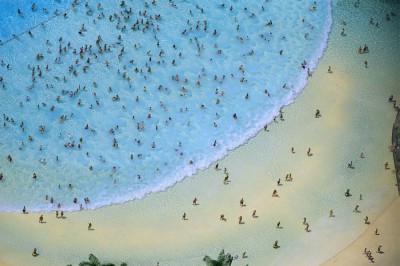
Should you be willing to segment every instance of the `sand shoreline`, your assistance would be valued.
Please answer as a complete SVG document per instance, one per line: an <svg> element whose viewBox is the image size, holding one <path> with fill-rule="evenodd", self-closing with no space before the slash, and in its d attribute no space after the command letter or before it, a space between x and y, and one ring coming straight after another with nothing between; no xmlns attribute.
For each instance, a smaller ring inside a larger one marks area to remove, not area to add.
<svg viewBox="0 0 400 266"><path fill-rule="evenodd" d="M375 222L379 223L384 208L399 201L397 190L393 186L393 172L382 167L384 163L391 160L391 155L387 148L390 144L390 131L394 116L393 109L387 103L387 95L394 94L398 98L397 54L388 60L379 60L390 56L397 42L393 39L386 48L381 40L387 36L379 31L379 44L373 44L375 39L364 34L361 41L348 22L348 39L341 38L339 21L344 18L333 8L335 22L325 54L318 64L306 88L293 104L284 109L284 120L270 125L267 132L262 131L218 162L221 170L227 166L232 183L223 185L223 170L215 171L212 166L162 192L151 194L140 200L101 208L92 211L68 212L64 220L55 218L54 212L45 214L46 224L38 224L38 214L0 213L0 258L6 265L44 265L75 264L87 259L89 252L97 255L101 261L118 263L125 261L130 265L172 265L202 265L204 255L216 256L223 247L226 252L240 256L245 250L248 258L240 258L232 265L312 265L321 264L338 254L344 254L343 248L364 234L374 229ZM370 43L371 54L357 56L353 41ZM302 223L303 217L307 217L312 232L306 233ZM385 258L399 253L395 248L392 254L384 244ZM284 182L286 173L293 173L294 181ZM371 225L367 227L362 221L366 214L370 217ZM347 199L343 195L348 187L354 195ZM35 246L41 255L35 258L30 255ZM321 109L322 117L318 119L314 118L315 109ZM274 250L271 244L278 239L281 249ZM345 166L352 159L356 169L349 169ZM273 189L278 189L279 198L271 198ZM354 213L353 208L359 203L361 214ZM366 58L370 63L370 69L364 68L363 62ZM95 231L88 232L87 225L91 221ZM199 198L199 205L192 206L193 197ZM386 234L387 225L381 225L382 236ZM246 207L240 207L238 201L243 197ZM218 220L221 213L225 213L226 222ZM310 146L314 155L307 157L306 152ZM243 216L244 224L238 225L238 216ZM333 74L326 73L328 66L332 66ZM258 219L250 216L256 208ZM282 229L275 228L278 221L282 222ZM185 211L188 220L182 221L181 217ZM279 177L282 181L282 186L275 185ZM361 152L365 153L365 159L358 158ZM368 263L367 259L357 254L363 262ZM327 216L331 208L335 217ZM358 194L363 194L364 200L358 200ZM295 148L295 154L290 153L291 147ZM382 68L392 71L387 74Z"/></svg>

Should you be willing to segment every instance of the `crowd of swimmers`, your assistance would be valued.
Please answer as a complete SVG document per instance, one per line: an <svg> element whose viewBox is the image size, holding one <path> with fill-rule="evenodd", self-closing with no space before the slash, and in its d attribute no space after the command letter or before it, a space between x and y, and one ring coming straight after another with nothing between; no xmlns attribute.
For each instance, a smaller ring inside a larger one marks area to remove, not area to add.
<svg viewBox="0 0 400 266"><path fill-rule="evenodd" d="M62 36L58 38L59 44L55 46L57 54L53 62L58 63L62 61L62 56L71 49L78 58L74 62L76 63L68 66L68 72L76 76L79 71L77 65L81 62L87 63L82 69L84 73L89 67L92 61L96 59L102 54L109 51L117 44L122 44L122 35L119 34L117 43L105 43L100 34L94 44L85 44L78 48L74 48L70 41L65 44ZM143 33L151 29L155 35L156 46L161 48L160 42L157 38L157 33L159 26L155 23L162 18L160 14L151 14L146 10L139 10L139 17L130 29L135 30L141 30ZM118 13L110 14L107 19L116 25L117 30L123 31L127 30L125 26L131 19L133 13L132 8L128 8L123 0L119 6L123 9ZM32 81L32 85L29 90L33 89L38 77L46 76L46 72L52 69L47 65L43 66L39 64L36 66L29 64L27 68L31 70ZM81 91L87 91L86 86L79 85L76 90L68 90L62 89L61 94L56 97L56 102L60 102L62 97L66 95L70 97L74 97L79 95ZM79 137L79 142L70 138L64 143L64 147L81 149L83 146L83 138ZM194 42L199 52L204 49L204 45L200 43L196 36L190 39L190 43ZM127 69L125 64L122 68L117 70L120 75L129 82L130 78L125 70ZM69 114L63 114L59 116L59 122L61 123L73 117L73 113ZM100 20L106 17L100 3L97 7L99 14L96 19ZM145 65L146 72L151 72L150 62L153 62L151 55L151 50L148 51L149 61ZM40 63L47 55L37 52L36 57L37 63ZM82 23L78 32L79 35L83 35L88 28ZM51 112L57 108L54 104L49 107L45 102L37 108L48 107ZM189 18L186 23L190 26L183 34L185 35L194 30L190 25L193 25ZM66 76L55 76L56 80L66 83L68 79ZM46 44L48 52L53 52L51 48L53 45L50 40L46 40ZM206 19L201 26L205 32L210 26ZM88 3L84 3L88 14L92 15L94 11L90 8ZM46 125L39 125L39 132L44 134L46 130ZM119 144L116 138L113 138L112 145L113 148L118 148ZM144 130L144 122L137 123L138 130ZM123 45L117 59L123 57L125 50ZM121 97L117 94L111 97L113 101L119 101ZM245 76L245 71L243 65L240 65L238 69ZM93 94L96 99L96 105L101 105L95 91ZM43 164L47 163L46 158L40 157L39 162ZM21 131L25 131L25 127L24 122L20 122ZM77 101L77 105L80 106L84 103L80 97ZM219 92L216 88L216 95L224 96L224 91ZM274 25L271 19L265 25L271 27ZM28 135L29 143L34 141L33 135ZM72 10L79 2L75 0L71 5ZM142 73L142 69L135 67L135 73ZM217 29L212 29L212 35L218 35ZM197 5L196 8L204 14L204 9ZM164 55L165 51L161 49L159 55L160 58ZM56 14L62 14L67 17L66 12L57 11ZM238 120L239 115L235 112L232 117ZM46 88L54 88L53 84L46 84ZM156 142L151 142L151 148L156 148ZM304 60L301 67L306 68L307 62ZM200 20L196 24L196 29L200 29ZM24 16L22 12L19 8L17 11L20 16ZM173 80L179 81L180 77L176 75ZM245 99L250 98L249 93L245 93ZM268 89L264 89L265 94L269 97ZM26 101L30 102L30 96L26 95ZM47 150L41 144L39 150ZM219 80L221 79L214 74L214 80ZM110 133L114 134L115 130L111 127ZM194 164L193 160L188 160L188 164ZM139 48L141 44L134 44L134 47ZM248 82L242 76L241 82ZM183 85L182 90L185 93L187 89ZM250 50L249 55L254 54L254 50ZM217 105L221 101L219 97L216 101ZM56 154L56 162L61 158ZM225 75L222 75L221 82L225 79ZM77 198L73 198L74 203L78 202ZM194 13L190 10L189 14L191 17ZM177 46L173 44L173 48L177 51ZM110 64L106 59L106 68ZM188 79L183 79L184 83L188 83ZM96 133L95 129L90 129L92 133ZM89 165L89 170L93 170L93 166ZM36 11L36 6L33 6L32 11ZM97 84L93 81L93 85L96 89ZM151 4L155 5L156 1L152 0ZM135 101L139 102L139 96L137 96ZM149 7L149 4L145 3L145 8ZM221 4L221 8L225 8L225 4ZM232 11L234 7L230 6L229 10ZM164 63L161 59L157 64ZM11 154L8 161L12 162ZM172 120L170 116L166 123ZM88 123L84 129L89 129ZM23 141L20 146L26 146ZM260 9L264 12L264 5ZM222 53L222 49L218 49L219 53ZM195 84L201 85L199 80ZM217 146L216 139L213 146ZM129 158L133 159L132 152ZM283 119L282 112L279 117ZM255 17L255 12L250 15ZM239 31L239 23L236 30ZM113 89L109 87L109 93ZM217 127L216 121L213 127ZM89 151L85 154L89 157ZM241 37L242 41L247 38ZM147 117L151 118L150 112ZM38 178L35 173L34 179ZM176 62L174 58L172 65ZM29 34L33 35L30 29ZM164 86L160 85L159 90ZM228 175L225 181L228 182ZM244 11L248 11L245 6ZM230 77L235 77L232 73ZM94 108L91 104L89 108ZM60 132L60 137L64 136ZM137 154L139 159L141 154ZM282 55L283 50L279 51ZM23 106L22 101L19 105ZM204 104L201 108L205 109ZM157 131L158 125L155 125ZM272 35L271 31L268 35ZM129 62L133 63L133 59ZM181 151L180 155L184 155ZM137 176L141 176L140 172ZM204 75L204 72L199 78ZM285 88L286 84L282 86Z"/></svg>

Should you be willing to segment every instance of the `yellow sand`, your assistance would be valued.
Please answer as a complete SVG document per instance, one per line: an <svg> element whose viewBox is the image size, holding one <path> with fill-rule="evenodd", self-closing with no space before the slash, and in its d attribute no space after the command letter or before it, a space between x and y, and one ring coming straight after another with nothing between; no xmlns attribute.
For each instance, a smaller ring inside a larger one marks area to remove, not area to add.
<svg viewBox="0 0 400 266"><path fill-rule="evenodd" d="M322 265L326 266L333 265L366 265L371 263L363 253L365 248L371 251L375 262L378 265L398 265L400 261L400 256L399 252L400 248L400 240L398 232L399 231L398 226L400 210L400 198L397 198L379 217L379 218L368 227L363 234L341 252ZM384 253L378 253L377 249L379 245L382 245L381 251ZM378 229L378 235L375 234L375 229Z"/></svg>

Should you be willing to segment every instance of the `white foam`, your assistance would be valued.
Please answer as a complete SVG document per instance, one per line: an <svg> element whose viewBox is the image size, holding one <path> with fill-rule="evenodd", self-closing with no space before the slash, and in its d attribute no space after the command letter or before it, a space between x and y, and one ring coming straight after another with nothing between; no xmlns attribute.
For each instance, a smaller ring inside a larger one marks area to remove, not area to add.
<svg viewBox="0 0 400 266"><path fill-rule="evenodd" d="M282 107L291 104L306 85L308 74L299 66L304 59L312 72L323 53L332 23L330 1L318 3L318 10L308 10L309 1L286 4L271 2L265 4L265 11L261 11L261 4L256 1L246 4L233 2L234 10L219 7L218 3L206 6L202 1L177 3L176 9L162 3L146 8L140 3L132 3L133 14L125 32L115 29L117 21L109 22L108 15L120 12L121 8L110 3L102 3L107 9L97 10L95 6L77 6L75 11L68 14L68 18L57 17L43 27L32 30L34 38L25 35L0 47L5 63L0 68L6 87L1 93L0 104L2 112L16 120L1 129L2 155L13 154L14 162L1 161L0 165L5 177L0 188L0 211L19 211L24 204L32 211L55 210L60 202L63 210L77 210L84 197L90 197L91 203L84 208L94 208L144 197L148 193L161 191L205 168L245 142L276 117ZM145 20L149 17L138 16L137 12L145 10L152 15L161 14L162 20L152 22L160 25L160 31L155 30L161 45L159 49L150 30L146 34L129 30L137 17ZM36 77L35 87L31 88L30 73L26 65L50 64L50 72L43 70L43 77ZM86 52L82 59L72 53L73 48L78 49L86 44L93 44L93 52L98 53L98 60ZM111 45L111 51L100 55L94 42L100 33L104 42ZM83 137L82 149L64 147L64 143L75 141L77 145ZM72 44L67 53L58 54L58 45L65 46L70 40ZM66 70L71 64L79 71L76 77ZM203 46L198 56L194 36ZM101 11L106 14L105 18L92 22ZM68 92L76 90L80 85L81 91L71 98ZM77 33L84 22L86 31L80 37ZM125 51L120 62L116 57L123 46ZM121 77L123 71L133 80L129 83ZM65 114L70 118L59 124L58 117ZM44 135L37 131L38 125L46 125ZM111 148L113 137L118 141L119 149ZM54 198L54 205L43 199L45 195ZM145 121L143 130L136 130L136 124ZM44 53L42 61L35 60L36 53ZM170 78L177 74L181 75L178 83ZM142 74L134 73L135 66L144 70ZM193 84L200 74L201 87ZM190 26L194 29L187 35L180 34L185 28L188 33ZM186 88L186 96L180 96L182 85ZM157 56L160 48L166 53L162 58ZM86 16L87 9L92 7L93 15ZM146 72L146 63L152 67L152 73ZM25 124L25 132L18 126L22 120ZM33 171L38 174L37 181L31 178ZM34 137L33 143L27 140L28 133ZM83 73L82 68L89 64L88 73ZM46 158L46 165L40 163L38 158ZM272 27L265 25L270 19L274 21ZM118 94L121 100L113 101L112 97ZM12 63L12 70L7 70L6 63ZM140 145L135 144L134 138L142 140ZM200 23L199 31L195 29L197 19ZM158 145L155 149L150 148L153 141ZM61 96L61 102L54 101L57 95ZM78 204L71 203L74 197L78 198ZM245 74L237 69L242 64ZM48 110L51 105L56 106L53 112ZM181 81L184 77L190 81L186 84ZM77 106L78 99L82 99L82 106ZM63 76L67 76L68 82L61 81ZM87 122L90 130L82 129ZM204 19L209 29L204 31ZM129 159L130 152L134 154L134 160ZM212 35L213 29L217 29L217 36ZM73 63L78 57L81 65ZM263 92L267 88L271 98ZM107 131L114 127L114 135ZM141 48L132 47L141 42ZM62 62L53 62L59 56ZM238 120L231 118L237 112ZM67 188L68 184L74 185L72 190ZM236 24L240 24L240 30L236 31ZM111 65L105 68L106 59ZM50 39L50 45L45 44L46 39ZM222 54L217 54L217 49L222 49ZM249 82L239 82L242 77ZM91 56L91 63L84 63ZM28 94L31 101L24 101ZM249 100L243 98L249 92ZM211 144L217 139L217 147ZM176 66L170 65L175 58ZM114 91L107 92L110 85ZM158 65L157 60L166 60ZM19 150L22 141L26 144ZM54 160L57 154L61 161ZM253 49L255 54L247 55ZM213 93L216 87L220 93ZM220 104L214 104L218 97ZM194 17L188 14L191 9ZM138 94L139 102L134 101ZM110 170L114 165L117 171ZM123 40L116 39L119 34ZM88 170L90 164L94 171ZM121 19L120 28L124 25ZM190 25L186 24L190 17ZM54 85L46 88L46 84Z"/></svg>

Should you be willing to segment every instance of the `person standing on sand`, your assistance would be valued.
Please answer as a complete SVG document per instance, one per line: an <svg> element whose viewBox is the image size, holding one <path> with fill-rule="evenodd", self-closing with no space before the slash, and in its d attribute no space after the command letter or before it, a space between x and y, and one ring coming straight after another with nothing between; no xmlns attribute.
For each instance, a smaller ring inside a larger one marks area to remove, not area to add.
<svg viewBox="0 0 400 266"><path fill-rule="evenodd" d="M384 164L385 171L386 170L390 169L388 165L390 164L387 162Z"/></svg>
<svg viewBox="0 0 400 266"><path fill-rule="evenodd" d="M42 214L39 218L39 223L43 223L44 217L43 219L43 215Z"/></svg>
<svg viewBox="0 0 400 266"><path fill-rule="evenodd" d="M329 212L329 217L333 217L333 211L332 208Z"/></svg>
<svg viewBox="0 0 400 266"><path fill-rule="evenodd" d="M227 173L226 176L225 175L223 183L226 184L229 182L229 176Z"/></svg>
<svg viewBox="0 0 400 266"><path fill-rule="evenodd" d="M276 228L278 228L279 230L280 226L280 222L279 220L276 226Z"/></svg>
<svg viewBox="0 0 400 266"><path fill-rule="evenodd" d="M353 165L352 161L351 160L349 164L348 162L348 168L354 168Z"/></svg>
<svg viewBox="0 0 400 266"><path fill-rule="evenodd" d="M252 217L255 218L256 218L256 210L254 210L252 214Z"/></svg>
<svg viewBox="0 0 400 266"><path fill-rule="evenodd" d="M308 232L309 232L309 225L310 224L306 223L305 231Z"/></svg>
<svg viewBox="0 0 400 266"><path fill-rule="evenodd" d="M88 230L91 230L92 228L92 224L90 222L88 225Z"/></svg>
<svg viewBox="0 0 400 266"><path fill-rule="evenodd" d="M239 224L242 224L242 216L239 216Z"/></svg>

